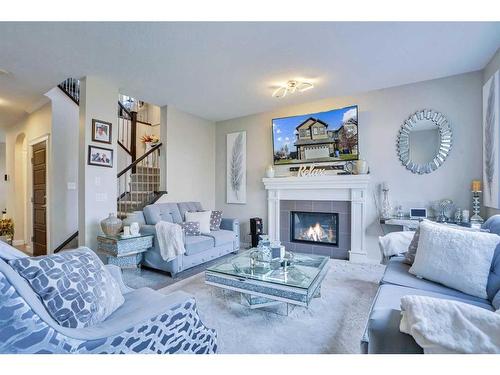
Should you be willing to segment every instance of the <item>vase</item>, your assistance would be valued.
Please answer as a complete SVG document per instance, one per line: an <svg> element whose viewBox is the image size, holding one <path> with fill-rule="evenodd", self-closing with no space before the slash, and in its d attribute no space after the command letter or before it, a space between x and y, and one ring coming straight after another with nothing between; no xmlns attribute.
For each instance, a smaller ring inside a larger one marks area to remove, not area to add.
<svg viewBox="0 0 500 375"><path fill-rule="evenodd" d="M130 232L132 236L138 236L140 232L140 227L138 222L132 222L130 225Z"/></svg>
<svg viewBox="0 0 500 375"><path fill-rule="evenodd" d="M275 171L272 165L269 165L266 170L266 176L269 178L273 178L275 175Z"/></svg>
<svg viewBox="0 0 500 375"><path fill-rule="evenodd" d="M360 159L355 162L356 169L355 173L358 174L367 174L368 172L368 165L367 161L363 159Z"/></svg>
<svg viewBox="0 0 500 375"><path fill-rule="evenodd" d="M388 219L392 217L392 207L390 203L389 196L389 192L388 188L383 188L382 193L383 191L383 198L381 212L381 217L384 219Z"/></svg>
<svg viewBox="0 0 500 375"><path fill-rule="evenodd" d="M121 231L123 222L118 218L117 218L115 213L110 213L108 218L105 219L101 221L101 228L105 235L110 236L115 236Z"/></svg>

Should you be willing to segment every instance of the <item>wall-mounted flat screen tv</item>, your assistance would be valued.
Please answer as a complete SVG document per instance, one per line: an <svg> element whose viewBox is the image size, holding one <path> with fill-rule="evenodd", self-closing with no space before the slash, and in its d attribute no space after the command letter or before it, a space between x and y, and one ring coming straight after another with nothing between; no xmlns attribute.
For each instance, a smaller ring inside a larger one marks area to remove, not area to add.
<svg viewBox="0 0 500 375"><path fill-rule="evenodd" d="M354 160L358 160L358 106L353 106L322 112L282 118L273 119L273 156L275 165L330 162Z"/></svg>

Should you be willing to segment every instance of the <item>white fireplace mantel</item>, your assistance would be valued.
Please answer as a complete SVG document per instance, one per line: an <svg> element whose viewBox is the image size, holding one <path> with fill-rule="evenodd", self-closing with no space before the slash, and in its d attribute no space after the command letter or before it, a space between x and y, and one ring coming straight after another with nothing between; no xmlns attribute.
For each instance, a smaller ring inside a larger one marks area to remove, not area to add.
<svg viewBox="0 0 500 375"><path fill-rule="evenodd" d="M349 254L349 260L355 262L362 262L366 261L365 239L366 235L366 201L370 179L370 175L325 175L321 176L301 177L290 176L286 177L262 178L268 197L268 233L271 241L280 241L280 200L307 200L330 201L351 201L351 244Z"/></svg>

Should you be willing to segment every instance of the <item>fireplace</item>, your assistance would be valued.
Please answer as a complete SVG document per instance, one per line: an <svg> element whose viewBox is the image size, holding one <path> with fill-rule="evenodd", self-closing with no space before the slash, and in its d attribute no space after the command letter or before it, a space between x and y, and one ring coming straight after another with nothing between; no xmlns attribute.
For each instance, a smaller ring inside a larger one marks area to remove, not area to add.
<svg viewBox="0 0 500 375"><path fill-rule="evenodd" d="M291 242L297 242L329 246L338 246L339 218L339 213L291 211L290 214L290 238Z"/></svg>

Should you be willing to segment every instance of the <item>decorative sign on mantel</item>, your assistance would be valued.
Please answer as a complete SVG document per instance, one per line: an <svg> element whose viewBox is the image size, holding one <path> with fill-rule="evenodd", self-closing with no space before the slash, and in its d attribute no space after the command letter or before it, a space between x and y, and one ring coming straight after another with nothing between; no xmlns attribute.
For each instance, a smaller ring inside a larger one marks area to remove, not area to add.
<svg viewBox="0 0 500 375"><path fill-rule="evenodd" d="M315 166L311 166L301 165L298 170L297 173L297 177L306 177L321 176L326 174L326 170L323 168L316 168Z"/></svg>

